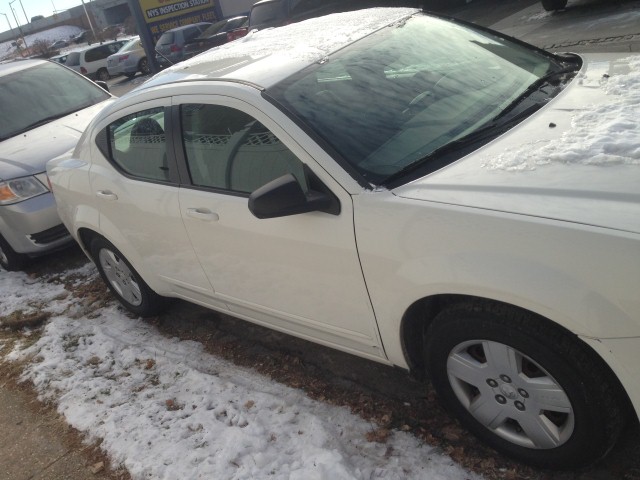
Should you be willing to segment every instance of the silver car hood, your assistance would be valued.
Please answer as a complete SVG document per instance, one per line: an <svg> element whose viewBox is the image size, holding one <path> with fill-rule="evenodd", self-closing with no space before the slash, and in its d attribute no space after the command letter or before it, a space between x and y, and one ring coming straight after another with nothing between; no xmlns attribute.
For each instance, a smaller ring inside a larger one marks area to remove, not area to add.
<svg viewBox="0 0 640 480"><path fill-rule="evenodd" d="M107 100L71 114L34 129L0 142L0 179L5 180L45 172L45 165L47 161L62 154L75 147L84 130L97 113L112 101Z"/></svg>
<svg viewBox="0 0 640 480"><path fill-rule="evenodd" d="M580 72L561 93L543 108L509 131L473 153L434 173L393 190L394 194L401 197L546 218L640 233L640 104L634 84L640 86L640 56L623 58L618 54L592 54L582 56L584 64Z"/></svg>

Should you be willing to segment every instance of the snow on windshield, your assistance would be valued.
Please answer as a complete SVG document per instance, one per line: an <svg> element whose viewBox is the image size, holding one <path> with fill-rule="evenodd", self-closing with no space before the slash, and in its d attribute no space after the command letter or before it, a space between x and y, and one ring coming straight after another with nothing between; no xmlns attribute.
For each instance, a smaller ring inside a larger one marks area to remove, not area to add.
<svg viewBox="0 0 640 480"><path fill-rule="evenodd" d="M53 401L68 423L87 435L90 441L101 440L101 447L116 465L124 465L135 479L256 479L413 479L450 480L481 478L456 465L451 459L407 433L396 431L383 443L369 442L367 436L376 426L351 413L347 408L333 406L310 399L303 391L287 387L253 371L207 353L200 343L164 337L150 323L130 318L115 302L97 309L90 296L79 299L61 285L85 285L98 277L95 267L89 264L58 279L44 277L35 279L23 273L0 271L0 289L3 293L0 314L6 316L18 310L47 311L53 314L36 343L31 339L10 351L8 345L0 345L0 361L26 359L27 364L23 379L33 382L42 400Z"/></svg>
<svg viewBox="0 0 640 480"><path fill-rule="evenodd" d="M640 138L638 132L638 119L640 119L640 56L633 56L622 60L629 63L630 69L628 73L611 76L600 81L600 88L609 96L611 101L596 105L585 105L585 109L573 116L570 129L563 133L560 138L548 141L538 141L522 145L486 161L483 166L487 168L513 171L524 170L531 170L554 163L604 166L621 164L630 165L640 165ZM580 83L580 76L575 79Z"/></svg>

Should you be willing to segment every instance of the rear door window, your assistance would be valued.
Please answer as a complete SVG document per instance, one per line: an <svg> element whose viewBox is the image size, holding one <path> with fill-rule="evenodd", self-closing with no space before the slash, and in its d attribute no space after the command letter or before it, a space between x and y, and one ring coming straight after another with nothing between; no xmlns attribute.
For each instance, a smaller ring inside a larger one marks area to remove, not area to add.
<svg viewBox="0 0 640 480"><path fill-rule="evenodd" d="M108 126L108 132L112 162L116 165L125 173L138 178L148 180L169 181L169 168L167 162L167 154L166 139L164 131L164 107L157 107L128 115L120 119Z"/></svg>

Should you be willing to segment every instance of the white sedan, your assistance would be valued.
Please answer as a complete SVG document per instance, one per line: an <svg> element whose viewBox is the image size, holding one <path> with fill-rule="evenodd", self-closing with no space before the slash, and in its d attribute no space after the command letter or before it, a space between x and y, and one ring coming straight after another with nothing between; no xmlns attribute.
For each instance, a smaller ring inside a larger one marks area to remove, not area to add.
<svg viewBox="0 0 640 480"><path fill-rule="evenodd" d="M182 299L430 378L446 406L471 431L498 450L530 464L548 467L576 467L602 458L613 446L628 418L640 412L640 154L638 132L638 101L625 86L640 82L640 60L600 56L553 55L480 28L405 9L378 9L334 15L255 33L170 68L104 110L88 128L72 156L48 162L48 172L62 220L98 268L114 295L132 312L144 316L161 312L168 296Z"/></svg>

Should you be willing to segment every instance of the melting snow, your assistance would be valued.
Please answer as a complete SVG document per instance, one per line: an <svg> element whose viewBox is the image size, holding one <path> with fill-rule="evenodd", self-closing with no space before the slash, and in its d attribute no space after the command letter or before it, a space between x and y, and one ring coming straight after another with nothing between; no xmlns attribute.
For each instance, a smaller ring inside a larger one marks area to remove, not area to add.
<svg viewBox="0 0 640 480"><path fill-rule="evenodd" d="M256 373L206 353L199 343L166 338L144 322L130 318L114 305L93 312L56 282L31 278L25 274L0 271L0 314L5 315L23 305L47 304L49 311L60 313L48 321L41 338L24 351L17 347L10 353L0 350L7 360L38 358L28 365L23 377L33 381L42 399L53 401L69 423L95 440L102 439L101 446L116 463L125 465L135 479L231 479L412 479L448 480L479 478L457 466L450 458L423 444L408 433L394 432L385 444L368 442L365 436L376 427L342 408L327 405L310 399L301 391L284 386ZM93 265L68 273L77 282L89 281L97 275Z"/></svg>

